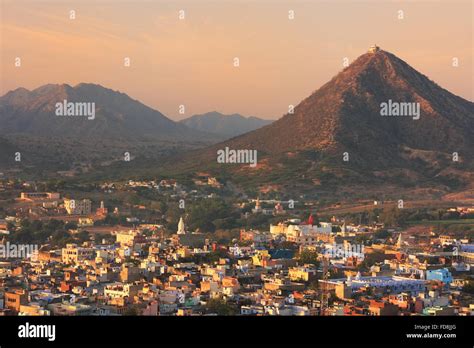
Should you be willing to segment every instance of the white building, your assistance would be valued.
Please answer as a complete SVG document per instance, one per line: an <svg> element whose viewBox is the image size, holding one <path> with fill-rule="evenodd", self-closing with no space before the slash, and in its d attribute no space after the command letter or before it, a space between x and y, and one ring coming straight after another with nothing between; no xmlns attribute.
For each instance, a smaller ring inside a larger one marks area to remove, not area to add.
<svg viewBox="0 0 474 348"><path fill-rule="evenodd" d="M397 276L390 276L362 277L359 272L355 278L350 277L346 278L323 280L319 280L320 283L324 282L330 287L328 288L336 289L336 295L342 294L349 295L361 288L369 287L388 290L392 293L398 294L403 292L413 294L411 295L416 295L425 291L426 287L426 280L415 279Z"/></svg>
<svg viewBox="0 0 474 348"><path fill-rule="evenodd" d="M376 45L375 44L373 45L369 48L368 53L372 53L373 54L379 51L381 49Z"/></svg>
<svg viewBox="0 0 474 348"><path fill-rule="evenodd" d="M177 234L181 235L182 234L186 234L185 226L183 218L181 217L178 223L178 227Z"/></svg>
<svg viewBox="0 0 474 348"><path fill-rule="evenodd" d="M322 222L318 225L289 225L281 223L277 225L270 225L270 232L273 237L276 237L280 235L284 235L287 241L293 242L304 245L312 245L317 243L321 235L330 235L332 232L332 224L330 223Z"/></svg>

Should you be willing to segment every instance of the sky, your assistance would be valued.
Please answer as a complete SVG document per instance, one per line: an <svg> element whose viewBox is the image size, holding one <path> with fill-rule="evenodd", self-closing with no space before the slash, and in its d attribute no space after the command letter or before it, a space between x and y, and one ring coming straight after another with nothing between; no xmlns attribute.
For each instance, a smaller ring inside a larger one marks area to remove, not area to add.
<svg viewBox="0 0 474 348"><path fill-rule="evenodd" d="M53 0L0 0L0 95L19 87L33 89L48 83L94 83L123 92L175 120L215 110L228 114L237 113L276 120L288 111L288 105L296 105L343 69L343 58L354 60L374 43L401 58L444 88L468 100L474 101L473 63L473 0L419 1L375 1L227 0L213 1L115 0ZM21 58L21 67L14 66L16 57ZM125 57L130 58L130 67L124 66ZM453 68L453 58L457 58L460 64ZM71 10L75 11L75 19L70 18ZM236 57L240 66L234 66Z"/></svg>

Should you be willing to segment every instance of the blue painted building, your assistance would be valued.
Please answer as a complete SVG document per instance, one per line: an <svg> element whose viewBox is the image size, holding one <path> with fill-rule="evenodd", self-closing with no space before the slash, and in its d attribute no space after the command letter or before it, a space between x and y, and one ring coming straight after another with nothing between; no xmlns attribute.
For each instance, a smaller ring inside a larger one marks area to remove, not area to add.
<svg viewBox="0 0 474 348"><path fill-rule="evenodd" d="M442 269L431 270L427 270L426 273L426 279L429 280L435 280L440 281L448 285L453 281L452 275L450 271L446 268L440 268Z"/></svg>

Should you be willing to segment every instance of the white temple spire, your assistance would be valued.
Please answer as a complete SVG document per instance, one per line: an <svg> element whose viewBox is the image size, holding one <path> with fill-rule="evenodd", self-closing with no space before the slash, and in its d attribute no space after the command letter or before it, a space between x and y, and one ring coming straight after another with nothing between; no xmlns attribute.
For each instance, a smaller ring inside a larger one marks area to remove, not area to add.
<svg viewBox="0 0 474 348"><path fill-rule="evenodd" d="M178 227L177 234L186 234L184 221L182 217L181 217L178 223Z"/></svg>

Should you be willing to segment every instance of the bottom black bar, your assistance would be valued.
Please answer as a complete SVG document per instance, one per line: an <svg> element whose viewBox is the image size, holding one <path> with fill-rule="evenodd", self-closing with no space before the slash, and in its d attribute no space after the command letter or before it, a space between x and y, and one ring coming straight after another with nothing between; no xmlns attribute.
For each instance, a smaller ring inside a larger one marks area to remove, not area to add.
<svg viewBox="0 0 474 348"><path fill-rule="evenodd" d="M474 322L473 317L225 317L210 316L206 317L0 317L0 347L51 345L60 346L129 345L133 347L151 345L172 346L181 345L245 345L286 344L292 347L317 344L334 347L340 346L366 346L370 345L385 346L415 345L432 346L467 346L472 347Z"/></svg>

